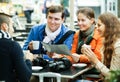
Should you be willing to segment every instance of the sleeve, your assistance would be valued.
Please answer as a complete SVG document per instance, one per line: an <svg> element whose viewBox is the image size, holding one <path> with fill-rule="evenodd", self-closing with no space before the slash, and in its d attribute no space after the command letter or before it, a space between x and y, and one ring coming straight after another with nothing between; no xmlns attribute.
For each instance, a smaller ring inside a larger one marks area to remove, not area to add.
<svg viewBox="0 0 120 82"><path fill-rule="evenodd" d="M31 29L27 39L23 46L23 50L28 50L29 41L30 43L32 41L34 36L34 32L33 29Z"/></svg>
<svg viewBox="0 0 120 82"><path fill-rule="evenodd" d="M110 69L112 70L116 70L120 69L120 41L118 41L117 43L116 41L115 48L114 55L112 55L111 64Z"/></svg>
<svg viewBox="0 0 120 82"><path fill-rule="evenodd" d="M72 53L76 53L76 52L78 45L78 36L79 32L77 32L74 34L72 47L71 51Z"/></svg>
<svg viewBox="0 0 120 82"><path fill-rule="evenodd" d="M24 57L24 55L21 48L19 44L15 42L15 43L12 44L11 54L13 63L14 63L14 68L18 78L20 82L29 82L30 78L32 74L32 67L31 69L32 65L33 64L29 61L31 60L26 60L25 62Z"/></svg>
<svg viewBox="0 0 120 82"><path fill-rule="evenodd" d="M110 71L104 64L99 61L96 65L95 63L95 67L105 76L109 76L109 71Z"/></svg>
<svg viewBox="0 0 120 82"><path fill-rule="evenodd" d="M78 36L79 32L77 32L74 34L72 46L71 53L76 53L77 46L78 42ZM74 61L72 57L70 56L66 56L73 64L74 62Z"/></svg>
<svg viewBox="0 0 120 82"><path fill-rule="evenodd" d="M100 61L102 61L102 56L101 51L103 44L103 38L101 37L99 38L98 38L96 42L95 43L95 44L92 49L95 54ZM94 43L94 42L90 45L92 46Z"/></svg>
<svg viewBox="0 0 120 82"><path fill-rule="evenodd" d="M96 68L101 71L101 73L105 76L106 76L110 75L109 71L112 70L116 70L120 69L120 62L119 64L120 58L120 41L116 43L114 48L115 50L114 49L114 54L112 56L110 67L110 69L107 68L103 63L99 62L95 65Z"/></svg>
<svg viewBox="0 0 120 82"><path fill-rule="evenodd" d="M64 41L64 45L65 43L70 51L71 50L73 41L73 38L74 34L72 34Z"/></svg>

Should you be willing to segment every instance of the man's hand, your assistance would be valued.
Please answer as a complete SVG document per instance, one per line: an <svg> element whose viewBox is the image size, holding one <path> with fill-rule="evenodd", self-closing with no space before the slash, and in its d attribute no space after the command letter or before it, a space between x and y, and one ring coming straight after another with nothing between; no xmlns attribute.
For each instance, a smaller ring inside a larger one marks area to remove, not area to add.
<svg viewBox="0 0 120 82"><path fill-rule="evenodd" d="M49 52L46 53L51 59L52 57L54 54L55 53Z"/></svg>
<svg viewBox="0 0 120 82"><path fill-rule="evenodd" d="M33 42L31 41L28 46L29 50L33 50Z"/></svg>
<svg viewBox="0 0 120 82"><path fill-rule="evenodd" d="M26 53L25 55L24 53L25 57L23 58L28 59L31 61L33 61L34 57L32 53L30 53L29 49Z"/></svg>

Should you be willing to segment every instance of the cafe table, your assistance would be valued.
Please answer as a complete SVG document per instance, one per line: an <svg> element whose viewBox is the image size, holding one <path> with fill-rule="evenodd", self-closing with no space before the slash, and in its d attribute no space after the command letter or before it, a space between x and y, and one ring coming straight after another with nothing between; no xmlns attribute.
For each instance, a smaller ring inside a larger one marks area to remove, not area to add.
<svg viewBox="0 0 120 82"><path fill-rule="evenodd" d="M63 78L63 79L74 79L76 77L80 75L81 75L94 67L93 65L89 65L85 67L74 67L74 66L71 66L71 68L67 69L66 70L60 71L59 72L55 72L56 73L60 74L62 79ZM34 76L39 76L39 74L41 74L41 73L52 72L49 68L43 68L42 70L39 71L34 71L32 72L32 75L34 75ZM53 73L54 73L54 72Z"/></svg>

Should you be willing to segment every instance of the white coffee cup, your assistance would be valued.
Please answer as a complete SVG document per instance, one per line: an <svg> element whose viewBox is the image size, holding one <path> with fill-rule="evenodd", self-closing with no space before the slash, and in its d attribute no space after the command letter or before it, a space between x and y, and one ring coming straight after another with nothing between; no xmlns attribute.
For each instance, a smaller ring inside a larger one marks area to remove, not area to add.
<svg viewBox="0 0 120 82"><path fill-rule="evenodd" d="M91 48L91 45L82 44L84 45L81 47L87 48Z"/></svg>
<svg viewBox="0 0 120 82"><path fill-rule="evenodd" d="M38 50L39 48L39 41L32 41L33 45L33 50Z"/></svg>

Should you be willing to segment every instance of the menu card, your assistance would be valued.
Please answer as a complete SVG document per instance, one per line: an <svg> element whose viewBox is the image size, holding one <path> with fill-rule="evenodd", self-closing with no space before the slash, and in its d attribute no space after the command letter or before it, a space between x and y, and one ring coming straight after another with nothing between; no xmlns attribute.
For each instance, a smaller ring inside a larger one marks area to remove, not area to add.
<svg viewBox="0 0 120 82"><path fill-rule="evenodd" d="M53 52L54 54L54 52L58 54L71 55L71 53L67 46L64 44L49 44L42 42L41 42L45 49L49 52Z"/></svg>

